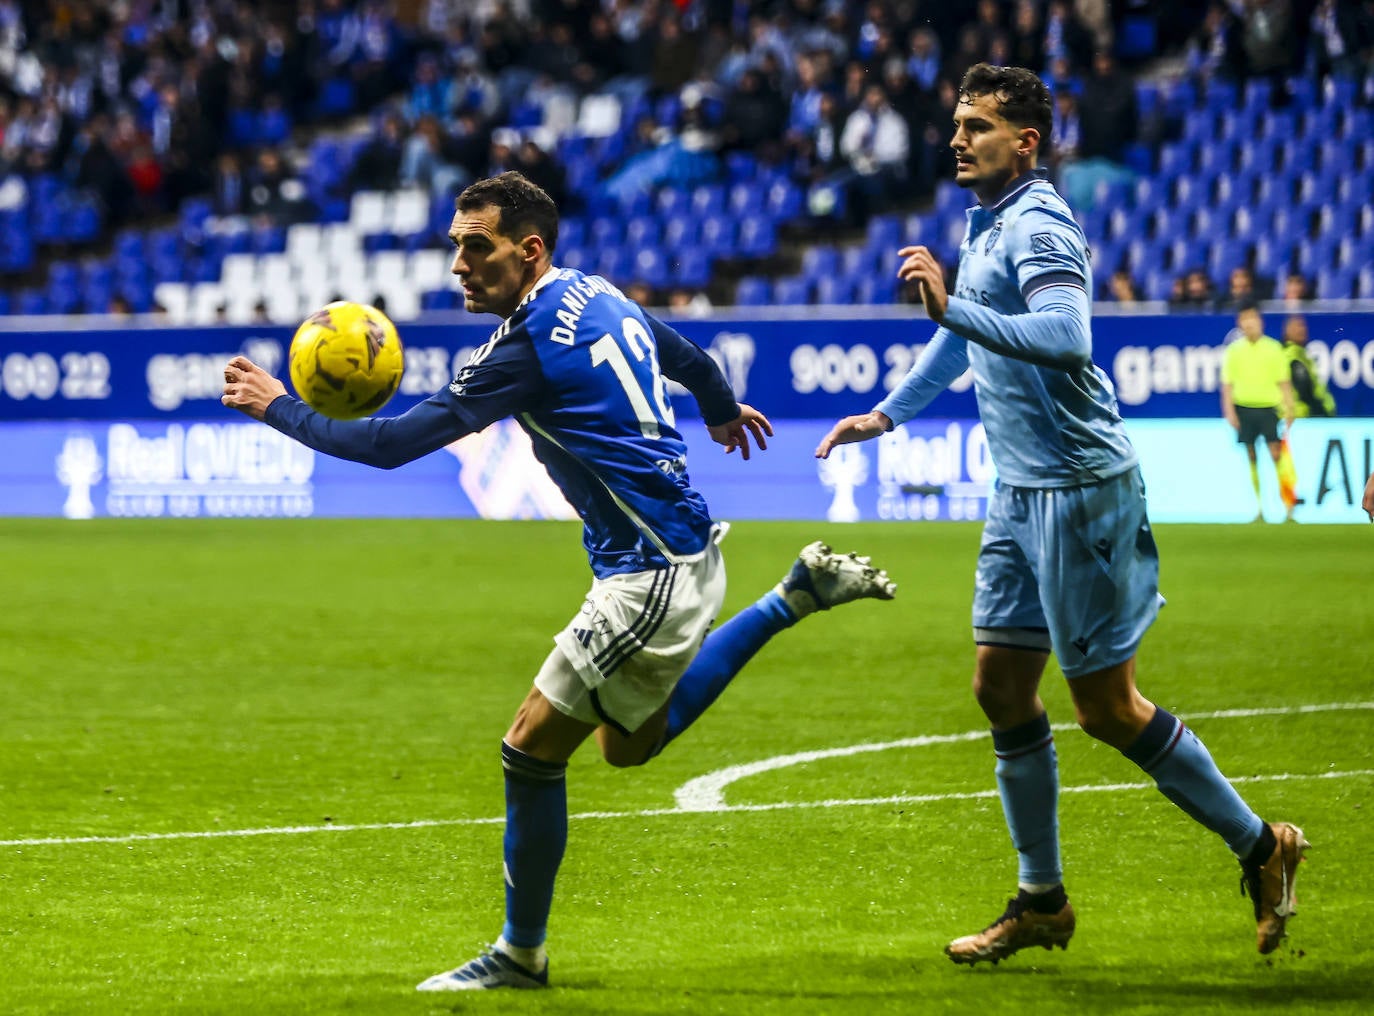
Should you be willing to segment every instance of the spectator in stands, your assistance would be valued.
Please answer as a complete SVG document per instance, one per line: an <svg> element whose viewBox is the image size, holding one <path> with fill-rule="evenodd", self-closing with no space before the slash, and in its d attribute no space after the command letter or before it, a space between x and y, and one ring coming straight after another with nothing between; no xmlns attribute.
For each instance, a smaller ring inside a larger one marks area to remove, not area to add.
<svg viewBox="0 0 1374 1016"><path fill-rule="evenodd" d="M863 216L886 206L898 193L900 185L906 180L910 141L907 124L892 107L882 86L874 83L866 90L862 105L847 118L840 142L841 151L855 175L857 187L856 197L863 198L863 206L859 210Z"/></svg>
<svg viewBox="0 0 1374 1016"><path fill-rule="evenodd" d="M1374 42L1374 34L1362 40L1362 22L1361 13L1356 5L1335 0L1318 0L1312 12L1310 26L1309 65L1311 70L1322 78L1331 75L1344 78L1360 77L1362 64L1360 50L1362 42L1366 46Z"/></svg>
<svg viewBox="0 0 1374 1016"><path fill-rule="evenodd" d="M1291 14L1288 0L1244 0L1241 10L1240 39L1246 62L1246 71L1249 76L1269 78L1274 86L1274 95L1285 89L1285 78L1289 69L1301 56L1291 44Z"/></svg>
<svg viewBox="0 0 1374 1016"><path fill-rule="evenodd" d="M1302 315L1294 314L1285 319L1283 330L1283 349L1289 363L1290 379L1295 397L1296 417L1336 417L1336 407L1334 399L1319 374L1313 361L1307 351L1309 333L1306 319Z"/></svg>
<svg viewBox="0 0 1374 1016"><path fill-rule="evenodd" d="M1280 297L1284 304L1290 307L1297 307L1311 300L1312 296L1311 288L1306 278L1298 272L1290 272L1285 276L1280 293Z"/></svg>
<svg viewBox="0 0 1374 1016"><path fill-rule="evenodd" d="M468 50L459 55L450 83L447 111L450 117L471 109L488 119L497 117L502 107L502 99L500 90L494 79L483 68L481 59L475 51Z"/></svg>
<svg viewBox="0 0 1374 1016"><path fill-rule="evenodd" d="M759 70L750 67L742 74L737 88L726 98L722 132L722 147L726 150L738 150L752 152L775 148L782 137L787 119L787 107L781 95L767 83Z"/></svg>
<svg viewBox="0 0 1374 1016"><path fill-rule="evenodd" d="M399 114L389 111L382 116L375 135L360 150L348 174L348 190L393 190L398 184L404 145L405 126Z"/></svg>
<svg viewBox="0 0 1374 1016"><path fill-rule="evenodd" d="M520 142L514 153L513 168L543 190L560 208L567 202L568 194L565 171L549 151L554 139L539 128L528 133Z"/></svg>
<svg viewBox="0 0 1374 1016"><path fill-rule="evenodd" d="M1227 291L1217 299L1216 308L1218 312L1238 313L1242 308L1255 305L1260 298L1253 271L1247 266L1237 266L1231 269L1228 279Z"/></svg>
<svg viewBox="0 0 1374 1016"><path fill-rule="evenodd" d="M308 220L314 211L307 197L305 186L286 164L278 151L270 148L261 150L249 178L249 184L245 210L256 222L285 225Z"/></svg>
<svg viewBox="0 0 1374 1016"><path fill-rule="evenodd" d="M623 94L623 77L628 69L629 64L624 51L624 43L615 33L613 24L605 12L599 10L592 13L589 19L587 35L580 48L580 58L572 70L572 81L583 95L603 89Z"/></svg>
<svg viewBox="0 0 1374 1016"><path fill-rule="evenodd" d="M122 225L129 216L132 187L125 168L109 145L110 121L106 115L100 113L81 127L73 154L76 161L73 182L79 188L93 195L101 208L103 221L112 226Z"/></svg>
<svg viewBox="0 0 1374 1016"><path fill-rule="evenodd" d="M405 140L398 180L403 187L422 187L435 195L454 195L474 179L470 171L448 160L442 128L435 116L426 114L420 118L410 136Z"/></svg>
<svg viewBox="0 0 1374 1016"><path fill-rule="evenodd" d="M982 33L977 24L969 23L960 28L956 49L949 54L942 67L941 76L952 81L961 81L969 68L982 61L986 53Z"/></svg>
<svg viewBox="0 0 1374 1016"><path fill-rule="evenodd" d="M675 94L695 76L699 44L697 33L685 31L677 11L673 10L660 16L652 44L653 64L649 76L652 94L656 96Z"/></svg>
<svg viewBox="0 0 1374 1016"><path fill-rule="evenodd" d="M236 216L244 214L246 210L248 184L245 179L239 155L231 150L220 153L217 159L211 197L213 212L219 216Z"/></svg>
<svg viewBox="0 0 1374 1016"><path fill-rule="evenodd" d="M1063 60L1066 67L1072 68L1085 64L1095 47L1093 37L1076 15L1072 4L1066 0L1051 0L1047 7L1044 23L1043 52L1047 61Z"/></svg>
<svg viewBox="0 0 1374 1016"><path fill-rule="evenodd" d="M1085 159L1104 159L1114 163L1122 163L1126 146L1134 140L1138 119L1138 110L1134 79L1118 68L1114 57L1109 50L1098 50L1093 56L1092 71L1084 80L1080 106L1080 115L1082 127L1081 156Z"/></svg>
<svg viewBox="0 0 1374 1016"><path fill-rule="evenodd" d="M1216 78L1235 80L1244 74L1243 56L1237 38L1237 25L1228 7L1222 2L1213 2L1208 7L1201 26L1187 44L1187 64L1191 72L1204 81Z"/></svg>
<svg viewBox="0 0 1374 1016"><path fill-rule="evenodd" d="M1045 50L1045 31L1041 21L1039 3L1035 0L1017 0L1009 29L1010 46L1009 61L1011 65L1029 68L1039 72L1046 67Z"/></svg>
<svg viewBox="0 0 1374 1016"><path fill-rule="evenodd" d="M1141 298L1137 287L1129 271L1124 268L1117 268L1108 279L1108 294L1110 301L1124 308L1129 308L1140 302Z"/></svg>
<svg viewBox="0 0 1374 1016"><path fill-rule="evenodd" d="M1209 311L1213 309L1215 298L1211 281L1204 269L1196 267L1187 271L1176 286L1170 300L1170 309L1194 312Z"/></svg>
<svg viewBox="0 0 1374 1016"><path fill-rule="evenodd" d="M1064 167L1078 159L1081 151L1082 129L1077 97L1070 90L1061 90L1054 93L1054 109L1050 152L1047 160L1053 176L1058 180Z"/></svg>
<svg viewBox="0 0 1374 1016"><path fill-rule="evenodd" d="M920 26L911 31L907 61L908 73L924 92L933 92L940 77L941 65L941 52L937 36L929 27Z"/></svg>
<svg viewBox="0 0 1374 1016"><path fill-rule="evenodd" d="M709 315L713 308L710 298L703 292L678 287L672 290L669 295L667 305L670 310L680 316L704 316Z"/></svg>
<svg viewBox="0 0 1374 1016"><path fill-rule="evenodd" d="M1047 86L1053 95L1057 95L1063 92L1068 92L1076 96L1081 96L1083 88L1083 80L1066 57L1055 57L1050 60L1049 66L1045 79Z"/></svg>
<svg viewBox="0 0 1374 1016"><path fill-rule="evenodd" d="M433 54L424 54L417 62L413 81L405 105L406 116L412 124L418 123L422 117L444 118L451 108L450 97L452 81L444 77L438 60Z"/></svg>

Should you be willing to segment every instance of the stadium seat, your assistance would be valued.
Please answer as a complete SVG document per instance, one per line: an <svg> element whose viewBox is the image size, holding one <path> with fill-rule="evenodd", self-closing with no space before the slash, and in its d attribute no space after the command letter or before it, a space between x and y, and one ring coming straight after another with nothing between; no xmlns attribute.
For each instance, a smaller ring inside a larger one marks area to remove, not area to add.
<svg viewBox="0 0 1374 1016"><path fill-rule="evenodd" d="M757 276L746 276L739 279L736 287L735 302L736 306L765 306L771 302L771 291L767 280Z"/></svg>
<svg viewBox="0 0 1374 1016"><path fill-rule="evenodd" d="M738 216L751 213L757 213L765 208L768 189L767 185L754 181L735 183L729 187L727 205L729 213Z"/></svg>
<svg viewBox="0 0 1374 1016"><path fill-rule="evenodd" d="M697 242L709 253L714 255L727 256L735 252L735 221L725 214L709 215L702 220Z"/></svg>
<svg viewBox="0 0 1374 1016"><path fill-rule="evenodd" d="M727 210L725 189L719 185L710 184L698 186L691 191L689 206L690 213L702 217L725 214Z"/></svg>
<svg viewBox="0 0 1374 1016"><path fill-rule="evenodd" d="M811 279L804 277L786 277L777 280L774 285L772 294L774 303L784 306L808 305L811 301Z"/></svg>
<svg viewBox="0 0 1374 1016"><path fill-rule="evenodd" d="M459 294L453 290L443 289L422 290L420 303L421 309L427 311L438 311L454 309L458 306Z"/></svg>
<svg viewBox="0 0 1374 1016"><path fill-rule="evenodd" d="M758 165L755 156L751 153L739 151L731 151L725 155L726 174L729 180L736 182L744 182L753 181L758 173Z"/></svg>
<svg viewBox="0 0 1374 1016"><path fill-rule="evenodd" d="M900 217L893 215L876 215L868 222L866 244L873 247L898 249L903 245L903 222Z"/></svg>
<svg viewBox="0 0 1374 1016"><path fill-rule="evenodd" d="M849 278L836 276L823 276L815 281L814 289L816 302L823 305L831 305L848 304L853 302L855 282Z"/></svg>
<svg viewBox="0 0 1374 1016"><path fill-rule="evenodd" d="M664 288L669 282L669 262L661 249L655 246L644 246L633 251L628 268L628 276L631 280L643 282L653 288Z"/></svg>
<svg viewBox="0 0 1374 1016"><path fill-rule="evenodd" d="M897 281L894 275L886 273L858 279L855 288L855 299L858 303L870 305L887 305L897 301Z"/></svg>
<svg viewBox="0 0 1374 1016"><path fill-rule="evenodd" d="M813 280L828 276L832 277L840 274L840 256L837 247L826 245L816 245L803 250L801 257L800 275L806 279Z"/></svg>
<svg viewBox="0 0 1374 1016"><path fill-rule="evenodd" d="M409 257L406 272L416 289L423 293L430 290L451 289L455 282L451 274L452 258L447 250L424 250L412 253ZM562 265L561 257L555 259Z"/></svg>
<svg viewBox="0 0 1374 1016"><path fill-rule="evenodd" d="M805 195L801 188L794 183L784 180L778 180L770 184L767 189L766 210L775 220L781 223L790 222L803 216L805 208Z"/></svg>
<svg viewBox="0 0 1374 1016"><path fill-rule="evenodd" d="M653 216L641 215L628 219L625 224L624 237L624 243L628 246L635 248L651 245L660 245L662 237L662 227L659 219Z"/></svg>
<svg viewBox="0 0 1374 1016"><path fill-rule="evenodd" d="M20 291L17 303L17 312L22 315L43 315L48 313L47 301L42 291L32 288L26 288Z"/></svg>
<svg viewBox="0 0 1374 1016"><path fill-rule="evenodd" d="M660 216L666 219L671 216L682 214L688 214L690 210L690 195L685 191L669 185L658 190L655 200L655 205Z"/></svg>
<svg viewBox="0 0 1374 1016"><path fill-rule="evenodd" d="M712 259L708 253L700 249L688 248L679 251L671 260L671 271L673 282L677 285L693 289L705 288L710 282L712 275Z"/></svg>
<svg viewBox="0 0 1374 1016"><path fill-rule="evenodd" d="M587 248L570 246L561 250L560 262L561 266L588 273L593 272L594 268L592 255Z"/></svg>
<svg viewBox="0 0 1374 1016"><path fill-rule="evenodd" d="M772 256L777 250L777 238L776 229L772 220L764 215L745 215L740 221L736 241L736 250L742 257L761 258Z"/></svg>

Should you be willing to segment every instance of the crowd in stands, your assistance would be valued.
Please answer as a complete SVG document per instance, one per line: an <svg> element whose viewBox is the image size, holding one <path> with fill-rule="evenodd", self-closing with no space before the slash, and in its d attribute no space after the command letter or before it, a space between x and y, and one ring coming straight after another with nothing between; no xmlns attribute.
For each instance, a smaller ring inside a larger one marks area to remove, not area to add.
<svg viewBox="0 0 1374 1016"><path fill-rule="evenodd" d="M1136 102L1139 77L1167 55L1194 81L1269 79L1275 108L1287 102L1286 81L1295 74L1363 79L1374 65L1374 1L1228 0L1209 3L1070 0L764 0L427 0L407 23L386 0L0 0L0 178L25 181L24 201L46 196L86 212L85 228L50 229L68 255L99 246L122 228L172 215L192 200L208 201L210 214L278 225L339 218L351 193L413 186L447 197L478 177L517 168L550 192L568 214L596 213L632 190L748 177L788 181L808 197L797 217L858 227L885 210L918 208L951 173L950 123L960 77L974 62L1015 63L1041 70L1057 101L1051 167L1074 207L1090 209L1101 184L1149 172L1159 143L1179 128L1166 109L1142 111ZM1216 280L1200 265L1179 274L1171 305L1216 305ZM333 132L353 137L361 123L366 139L328 150L346 165L310 165L308 138ZM20 276L38 262L0 256L0 279ZM1139 293L1139 279L1111 276L1108 299ZM0 185L0 234L18 205ZM1275 280L1250 280L1266 298Z"/></svg>

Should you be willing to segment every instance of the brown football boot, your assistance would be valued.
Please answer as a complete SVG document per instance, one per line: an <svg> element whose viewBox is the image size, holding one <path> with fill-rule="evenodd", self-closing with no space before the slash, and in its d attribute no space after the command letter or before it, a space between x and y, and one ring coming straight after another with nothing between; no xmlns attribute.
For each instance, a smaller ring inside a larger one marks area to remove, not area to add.
<svg viewBox="0 0 1374 1016"><path fill-rule="evenodd" d="M994 964L1022 949L1035 946L1049 950L1056 946L1065 950L1075 928L1075 914L1066 898L1061 909L1053 913L1042 913L1030 908L1030 895L1023 890L1009 902L1006 910L998 920L979 933L955 939L946 947L945 952L956 964L973 964L986 959Z"/></svg>
<svg viewBox="0 0 1374 1016"><path fill-rule="evenodd" d="M1276 839L1276 846L1266 861L1259 865L1242 865L1241 892L1252 899L1257 926L1257 948L1262 955L1276 950L1286 933L1286 924L1296 911L1294 884L1297 868L1310 845L1301 829L1289 823L1272 823L1268 826Z"/></svg>

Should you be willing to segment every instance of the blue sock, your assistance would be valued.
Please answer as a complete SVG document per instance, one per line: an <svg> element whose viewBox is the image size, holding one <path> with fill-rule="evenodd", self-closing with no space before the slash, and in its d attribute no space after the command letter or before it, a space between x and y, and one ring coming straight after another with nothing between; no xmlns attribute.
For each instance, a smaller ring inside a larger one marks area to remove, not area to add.
<svg viewBox="0 0 1374 1016"><path fill-rule="evenodd" d="M1018 879L1021 883L1054 885L1062 881L1057 815L1058 776L1057 755L1047 714L1042 713L1039 717L1009 730L993 732L993 743L997 761L995 771L1006 823L1019 856Z"/></svg>
<svg viewBox="0 0 1374 1016"><path fill-rule="evenodd" d="M1138 738L1122 752L1155 780L1161 792L1191 817L1222 837L1230 849L1239 857L1247 856L1263 830L1264 822L1243 800L1218 769L1206 748L1191 730L1164 709L1159 707Z"/></svg>
<svg viewBox="0 0 1374 1016"><path fill-rule="evenodd" d="M669 701L667 725L657 752L683 732L704 713L745 665L774 635L795 623L796 618L778 593L771 591L754 604L742 611L708 636L692 662L679 680Z"/></svg>
<svg viewBox="0 0 1374 1016"><path fill-rule="evenodd" d="M566 763L550 763L533 757L503 742L502 749L507 810L504 844L506 896L506 919L501 935L512 945L529 949L544 943L556 875L567 841Z"/></svg>

